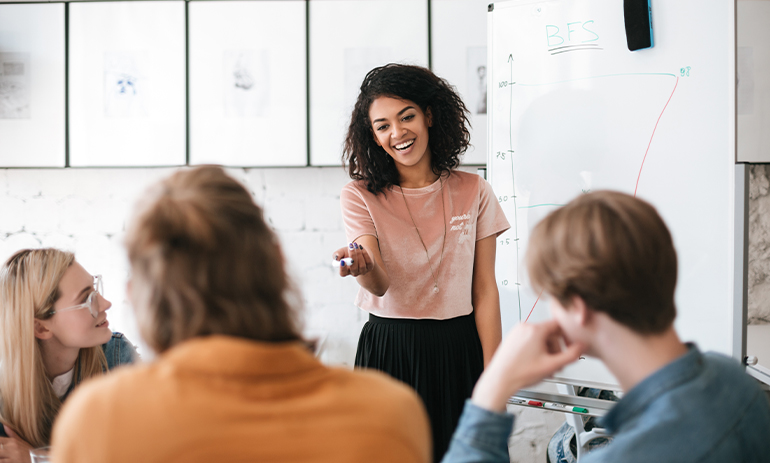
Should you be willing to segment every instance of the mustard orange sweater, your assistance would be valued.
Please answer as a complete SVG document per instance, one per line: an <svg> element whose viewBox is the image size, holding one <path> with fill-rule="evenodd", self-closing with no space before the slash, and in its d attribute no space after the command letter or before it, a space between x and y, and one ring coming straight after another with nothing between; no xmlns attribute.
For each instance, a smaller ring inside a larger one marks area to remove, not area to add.
<svg viewBox="0 0 770 463"><path fill-rule="evenodd" d="M335 462L428 462L431 454L428 421L420 399L407 387L377 372L362 372L324 366L299 343L263 343L221 335L187 341L166 352L156 362L124 368L81 385L67 401L54 426L52 443L53 461L58 463L185 462Z"/></svg>

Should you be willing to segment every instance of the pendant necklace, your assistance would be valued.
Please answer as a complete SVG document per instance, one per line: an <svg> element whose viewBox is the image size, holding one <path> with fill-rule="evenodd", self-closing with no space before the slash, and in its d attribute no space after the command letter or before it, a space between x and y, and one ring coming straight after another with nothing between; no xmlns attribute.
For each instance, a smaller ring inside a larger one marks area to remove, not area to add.
<svg viewBox="0 0 770 463"><path fill-rule="evenodd" d="M444 224L444 231L440 261L436 273L433 272L429 254L426 246L421 236L418 228L409 209L403 190L399 184L399 186L408 213L420 240L421 243L425 251L431 273L434 283L433 293L437 294L439 291L437 280L443 260L443 256L446 237L446 225L445 204L443 194L443 182L439 176L439 181L441 186L440 193L442 200L442 220Z"/></svg>

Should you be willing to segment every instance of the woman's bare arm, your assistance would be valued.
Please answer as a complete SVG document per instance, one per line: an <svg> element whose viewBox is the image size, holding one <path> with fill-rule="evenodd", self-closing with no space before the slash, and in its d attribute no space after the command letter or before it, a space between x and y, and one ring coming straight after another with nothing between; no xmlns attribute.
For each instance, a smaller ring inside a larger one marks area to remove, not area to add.
<svg viewBox="0 0 770 463"><path fill-rule="evenodd" d="M478 333L482 345L485 367L487 366L502 339L501 315L500 310L499 294L495 277L496 236L492 235L476 242L472 286L472 301Z"/></svg>

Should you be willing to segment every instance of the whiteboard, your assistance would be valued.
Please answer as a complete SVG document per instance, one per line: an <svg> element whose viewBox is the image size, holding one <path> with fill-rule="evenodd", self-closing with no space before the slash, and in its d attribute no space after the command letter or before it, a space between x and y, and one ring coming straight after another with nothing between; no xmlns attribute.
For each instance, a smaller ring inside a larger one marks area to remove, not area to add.
<svg viewBox="0 0 770 463"><path fill-rule="evenodd" d="M65 167L65 4L37 4L15 5L5 4L0 6L0 167Z"/></svg>
<svg viewBox="0 0 770 463"><path fill-rule="evenodd" d="M342 149L352 110L364 77L372 68L392 62L428 66L428 11L427 0L311 0L309 5L310 91L310 164L314 166L341 166Z"/></svg>
<svg viewBox="0 0 770 463"><path fill-rule="evenodd" d="M678 253L679 269L676 299L678 314L675 326L684 341L695 341L701 348L733 355L737 327L734 317L735 237L735 12L732 0L712 0L706 8L701 0L682 0L653 3L654 48L630 52L626 44L622 2L614 0L559 0L538 2L516 1L496 4L488 17L489 49L489 179L513 228L498 239L497 276L499 282L504 332L527 317L531 322L550 318L547 306L530 287L524 262L530 230L550 212L583 192L601 189L621 190L653 203L669 227ZM555 377L558 381L617 388L617 381L598 360L589 358L569 366Z"/></svg>
<svg viewBox="0 0 770 463"><path fill-rule="evenodd" d="M462 158L462 164L485 164L487 155L486 143L487 129L487 72L486 68L487 50L487 0L433 0L431 4L431 63L433 72L445 79L458 90L470 112L469 119L471 123L471 145Z"/></svg>
<svg viewBox="0 0 770 463"><path fill-rule="evenodd" d="M306 36L306 6L304 1L290 0L250 2L236 1L189 2L190 155L190 164L218 164L240 166L303 166L307 165Z"/></svg>
<svg viewBox="0 0 770 463"><path fill-rule="evenodd" d="M185 1L126 1L122 2L74 2L69 5L69 119L70 165L75 166L148 166L181 165L186 164L186 88Z"/></svg>

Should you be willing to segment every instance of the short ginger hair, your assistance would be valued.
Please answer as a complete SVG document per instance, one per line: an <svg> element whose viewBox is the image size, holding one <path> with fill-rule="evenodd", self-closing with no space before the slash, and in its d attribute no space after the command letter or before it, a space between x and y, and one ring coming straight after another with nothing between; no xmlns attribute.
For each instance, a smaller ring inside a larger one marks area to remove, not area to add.
<svg viewBox="0 0 770 463"><path fill-rule="evenodd" d="M574 296L579 296L590 309L607 314L614 320L640 334L660 334L671 326L676 316L674 295L677 278L677 258L670 232L653 206L644 201L624 193L609 191L597 191L582 195L550 214L535 227L531 235L526 261L531 282L537 291L544 291L556 299L564 306L568 306Z"/></svg>
<svg viewBox="0 0 770 463"><path fill-rule="evenodd" d="M245 187L214 165L181 170L151 187L137 206L134 218L127 233L126 244L132 275L130 292L142 336L152 349L160 353L188 339L210 335L224 335L270 342L300 340L295 304L291 296L294 292L285 269L284 259L276 236L264 221L262 211Z"/></svg>

